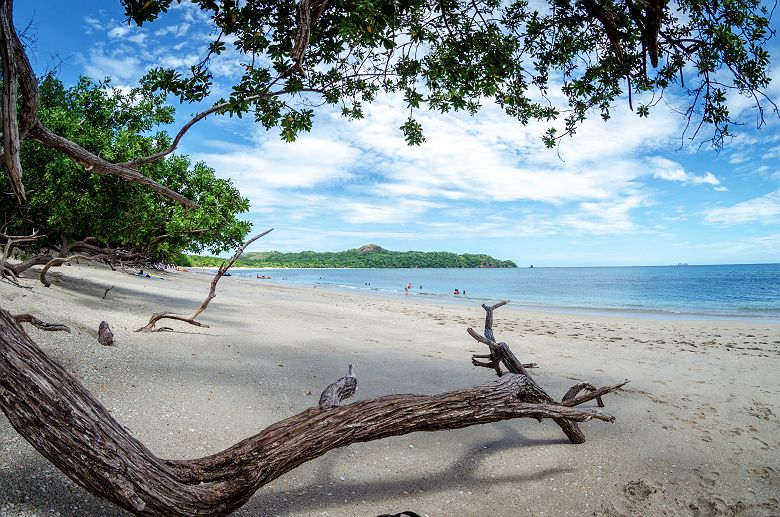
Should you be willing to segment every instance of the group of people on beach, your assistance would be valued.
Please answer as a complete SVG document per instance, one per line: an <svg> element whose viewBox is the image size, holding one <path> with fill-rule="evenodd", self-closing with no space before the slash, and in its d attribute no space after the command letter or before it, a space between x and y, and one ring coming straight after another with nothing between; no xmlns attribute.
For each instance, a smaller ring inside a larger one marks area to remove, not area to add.
<svg viewBox="0 0 780 517"><path fill-rule="evenodd" d="M457 288L455 288L453 294L456 295L466 295L466 289L462 290L462 291ZM413 284L410 282L408 282L404 289L404 290L407 295L409 291L413 289ZM424 287L420 284L419 288L420 290ZM369 285L371 284L367 284L365 285Z"/></svg>
<svg viewBox="0 0 780 517"><path fill-rule="evenodd" d="M413 289L413 285L410 281L405 287L404 290L407 295L409 291ZM421 286L420 284L419 289L422 289L422 285Z"/></svg>

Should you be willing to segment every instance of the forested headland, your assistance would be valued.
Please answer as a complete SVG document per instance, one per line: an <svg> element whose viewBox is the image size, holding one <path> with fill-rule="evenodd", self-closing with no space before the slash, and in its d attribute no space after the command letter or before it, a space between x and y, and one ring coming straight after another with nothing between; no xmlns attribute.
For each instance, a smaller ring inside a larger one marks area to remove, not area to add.
<svg viewBox="0 0 780 517"><path fill-rule="evenodd" d="M449 252L397 251L387 250L376 245L369 244L355 249L337 252L320 252L308 251L285 253L276 251L266 252L248 252L237 260L236 266L257 268L272 267L303 268L513 268L518 266L510 260L499 260L485 254L457 254ZM203 267L219 266L225 260L214 256L184 255L180 264L184 266Z"/></svg>

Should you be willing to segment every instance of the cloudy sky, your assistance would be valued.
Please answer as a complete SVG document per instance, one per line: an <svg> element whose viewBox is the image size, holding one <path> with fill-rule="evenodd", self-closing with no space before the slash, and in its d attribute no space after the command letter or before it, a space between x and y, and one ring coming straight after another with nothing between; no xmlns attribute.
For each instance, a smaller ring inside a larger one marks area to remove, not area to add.
<svg viewBox="0 0 780 517"><path fill-rule="evenodd" d="M524 265L559 266L749 263L780 261L780 121L770 116L761 132L755 129L755 116L744 99L735 98L735 106L744 108L743 119L748 122L720 154L708 146L690 145L681 139L685 121L670 109L660 106L649 119L640 119L624 104L607 124L598 119L587 122L573 139L565 139L558 150L547 150L540 141L545 125L522 126L492 106L475 116L419 112L427 141L420 147L407 147L398 128L409 115L398 98L384 97L369 108L366 119L351 123L325 108L317 113L312 132L289 144L248 121L210 117L187 135L178 151L213 166L220 176L231 178L253 205L247 217L258 231L273 226L277 230L254 245L253 250L342 250L371 242L396 250L483 252ZM178 8L142 29L126 24L118 0L55 2L48 0L16 0L16 27L28 27L31 63L38 73L57 68L60 79L70 84L83 74L98 79L110 76L115 86L133 85L149 66L188 66L201 60L209 36L194 9ZM216 79L226 83L240 73L228 56L216 63ZM192 106L178 107L178 118L184 122L195 112ZM769 96L780 103L780 78L770 87ZM780 69L780 58L774 57L773 78Z"/></svg>

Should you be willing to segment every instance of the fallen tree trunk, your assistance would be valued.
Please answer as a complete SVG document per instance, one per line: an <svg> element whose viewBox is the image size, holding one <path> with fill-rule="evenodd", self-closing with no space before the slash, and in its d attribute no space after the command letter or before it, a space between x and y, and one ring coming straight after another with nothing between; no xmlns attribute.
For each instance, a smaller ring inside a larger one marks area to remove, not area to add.
<svg viewBox="0 0 780 517"><path fill-rule="evenodd" d="M341 405L341 399L355 390L342 387L339 381L326 388L330 401L323 407L314 407L279 422L219 453L195 460L166 460L158 458L128 432L71 374L44 354L8 312L0 308L0 406L14 428L43 455L80 486L124 508L142 515L210 515L227 513L243 505L257 489L292 469L331 450L351 444L414 432L452 429L516 418L550 418L574 423L594 418L611 422L614 418L594 410L581 410L555 403L538 403L538 386L524 374L510 374L488 384L431 396L411 395L393 395Z"/></svg>

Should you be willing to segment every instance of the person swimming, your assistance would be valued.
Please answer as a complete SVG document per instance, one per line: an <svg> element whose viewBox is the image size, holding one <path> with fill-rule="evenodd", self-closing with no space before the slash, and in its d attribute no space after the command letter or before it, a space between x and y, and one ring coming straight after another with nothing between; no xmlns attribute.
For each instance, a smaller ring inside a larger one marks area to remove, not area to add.
<svg viewBox="0 0 780 517"><path fill-rule="evenodd" d="M459 295L460 293L460 291L456 288L453 293L455 295Z"/></svg>

